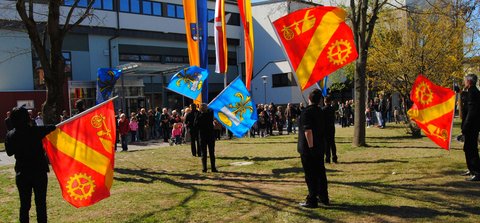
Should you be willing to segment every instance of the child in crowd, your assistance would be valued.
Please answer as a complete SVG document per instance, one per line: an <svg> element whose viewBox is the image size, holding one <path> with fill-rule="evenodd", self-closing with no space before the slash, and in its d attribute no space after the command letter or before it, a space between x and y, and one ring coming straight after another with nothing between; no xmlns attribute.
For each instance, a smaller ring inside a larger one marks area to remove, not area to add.
<svg viewBox="0 0 480 223"><path fill-rule="evenodd" d="M136 140L136 135L138 128L138 122L136 116L132 116L129 124L131 136L131 142L135 142Z"/></svg>
<svg viewBox="0 0 480 223"><path fill-rule="evenodd" d="M170 142L170 145L173 145L174 141L176 145L178 145L182 143L182 128L183 124L180 122L173 124L172 134L172 138Z"/></svg>

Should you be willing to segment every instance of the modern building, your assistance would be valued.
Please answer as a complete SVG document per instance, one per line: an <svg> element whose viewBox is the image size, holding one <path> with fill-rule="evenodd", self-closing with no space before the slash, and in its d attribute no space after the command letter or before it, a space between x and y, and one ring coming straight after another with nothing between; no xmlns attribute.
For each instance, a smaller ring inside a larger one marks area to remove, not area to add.
<svg viewBox="0 0 480 223"><path fill-rule="evenodd" d="M123 108L126 112L135 111L141 107L149 108L166 107L178 109L189 103L188 99L165 89L172 75L181 68L189 65L182 0L96 0L91 16L66 36L63 47L63 55L65 59L65 70L69 80L65 87L70 112L74 112L74 102L81 97L87 102L87 106L91 106L95 103L97 69L107 67L120 67L127 68L122 80L117 81L116 94L124 96L124 100L116 100L116 108ZM1 117L5 118L5 112L15 106L25 104L35 112L39 111L45 99L45 85L39 61L32 49L30 41L15 8L16 1L0 1L0 96L3 100L0 105ZM229 62L227 81L231 81L244 71L244 50L241 39L243 32L236 2L226 0L227 37ZM209 96L211 101L224 87L224 74L215 74L215 49L213 37L213 24L215 1L208 0L209 36ZM48 11L46 0L37 0L33 6L39 24L45 23L44 13ZM74 0L65 0L61 10L62 15L66 15ZM87 6L87 0L80 0L79 11ZM5 131L3 121L0 125L0 139Z"/></svg>

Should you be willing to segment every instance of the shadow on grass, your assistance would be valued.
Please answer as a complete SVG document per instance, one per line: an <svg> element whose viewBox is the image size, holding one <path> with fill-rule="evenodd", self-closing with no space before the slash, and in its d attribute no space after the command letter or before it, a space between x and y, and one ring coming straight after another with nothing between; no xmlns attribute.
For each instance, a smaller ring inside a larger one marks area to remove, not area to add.
<svg viewBox="0 0 480 223"><path fill-rule="evenodd" d="M274 176L278 177L283 174L289 174L293 173L296 174L303 174L304 172L303 168L299 167L293 167L291 168L286 168L276 169L272 169L272 172ZM343 172L343 171L332 169L326 169L326 172L329 173Z"/></svg>
<svg viewBox="0 0 480 223"><path fill-rule="evenodd" d="M408 163L408 161L401 160L385 159L380 159L378 160L360 161L340 162L342 163L340 164L372 164L389 163Z"/></svg>
<svg viewBox="0 0 480 223"><path fill-rule="evenodd" d="M130 169L118 168L114 170L122 176L115 175L115 180L126 182L147 183L161 182L191 191L191 193L177 204L167 208L157 211L160 212L172 210L182 206L191 212L187 206L188 202L196 197L199 192L217 193L232 198L246 201L246 202L266 207L273 210L287 212L291 214L324 221L334 221L323 216L314 210L296 208L299 201L282 196L275 195L267 188L263 189L257 185L264 185L267 183L273 183L277 185L285 184L285 187L292 184L303 184L303 181L295 181L287 180L268 174L262 174L235 172L223 172L216 174L194 174L161 172L157 172L146 169ZM147 220L157 212L153 212L134 218L138 221ZM255 205L251 205L251 211L255 209ZM187 220L191 213L186 213L186 218ZM257 184L251 184L251 182L257 182Z"/></svg>
<svg viewBox="0 0 480 223"><path fill-rule="evenodd" d="M275 161L292 159L299 158L297 157L249 157L246 156L242 157L216 157L216 159L225 160L244 160L260 162L261 161Z"/></svg>
<svg viewBox="0 0 480 223"><path fill-rule="evenodd" d="M351 212L356 214L369 215L382 215L398 217L403 219L422 218L432 218L441 216L445 216L466 217L466 215L454 212L449 212L439 211L434 209L421 207L401 206L374 205L358 205L345 203L335 204L332 208L333 209L339 210L347 212Z"/></svg>
<svg viewBox="0 0 480 223"><path fill-rule="evenodd" d="M281 176L281 174L304 172L301 168L293 168L273 169L271 174L238 172L202 173L184 173L160 171L155 171L148 169L135 169L117 168L115 177L117 181L142 183L146 184L153 183L162 183L188 190L179 202L156 212L146 214L135 218L137 220L147 220L157 213L168 211L183 207L186 212L181 219L188 219L193 211L188 204L202 192L221 195L226 197L244 201L250 204L248 208L253 211L260 206L276 211L288 212L290 214L330 222L335 220L321 215L321 209L314 210L298 208L297 204L299 200L292 199L290 195L280 195L274 192L269 185L274 185L280 188L285 187L305 186L302 178L292 180ZM423 205L428 204L428 207L421 207L388 205L372 203L366 204L354 204L345 202L335 203L325 209L333 209L352 214L359 217L381 215L409 219L421 218L432 219L443 216L468 217L468 214L480 215L480 210L473 204L464 203L464 199L451 199L451 197L473 197L480 198L480 193L477 182L449 182L442 184L415 184L416 181L428 179L433 182L444 177L444 173L436 175L406 178L384 182L354 182L332 181L328 183L349 187L387 196L397 199L407 199ZM405 162L396 160L378 160L371 163ZM357 161L361 162L371 162L369 161ZM443 207L440 211L438 207Z"/></svg>
<svg viewBox="0 0 480 223"><path fill-rule="evenodd" d="M480 192L478 189L478 184L470 182L448 182L444 184L419 184L407 183L410 182L414 182L428 178L435 179L444 177L444 175L437 175L433 176L412 178L404 178L398 181L382 182L349 182L331 181L330 183L362 189L371 192L414 201L432 204L442 207L448 207L449 211L446 215L449 215L459 217L466 217L466 215L459 212L466 212L475 215L480 215L480 210L474 204L470 205L464 202L464 199L452 200L451 197L459 197L468 198L475 197L480 198ZM407 217L411 216L426 217L433 217L445 215L445 211L439 212L432 210L425 209L427 216L414 210L409 210L413 213L406 212L404 213L400 213L395 209L388 209L384 208L382 213L391 216ZM345 211L356 212L350 208ZM375 211L368 208L366 211Z"/></svg>
<svg viewBox="0 0 480 223"><path fill-rule="evenodd" d="M253 144L296 144L299 142L295 141L257 141ZM235 141L237 142L232 142L229 144L246 144L251 145L252 143L253 142L249 142Z"/></svg>

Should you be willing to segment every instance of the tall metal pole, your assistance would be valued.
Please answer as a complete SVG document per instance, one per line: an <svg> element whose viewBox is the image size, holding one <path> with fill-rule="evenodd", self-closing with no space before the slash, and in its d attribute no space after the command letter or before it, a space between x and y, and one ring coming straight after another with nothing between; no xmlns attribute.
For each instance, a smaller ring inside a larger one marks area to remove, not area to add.
<svg viewBox="0 0 480 223"><path fill-rule="evenodd" d="M267 84L265 80L264 82L264 104L266 104L267 103L266 98L266 84Z"/></svg>

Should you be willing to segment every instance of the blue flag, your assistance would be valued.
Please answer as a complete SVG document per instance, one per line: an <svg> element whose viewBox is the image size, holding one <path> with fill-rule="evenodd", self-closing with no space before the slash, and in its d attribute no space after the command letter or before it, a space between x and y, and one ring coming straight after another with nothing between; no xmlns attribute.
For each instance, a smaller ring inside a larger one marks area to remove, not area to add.
<svg viewBox="0 0 480 223"><path fill-rule="evenodd" d="M250 95L244 84L239 77L237 78L226 88L207 106L214 111L215 118L234 134L237 137L242 137L253 125L257 120L257 113L255 104L252 100Z"/></svg>
<svg viewBox="0 0 480 223"><path fill-rule="evenodd" d="M197 0L197 16L198 32L200 40L199 41L199 49L200 67L208 70L208 13L207 0ZM203 86L202 93L202 102L204 103L208 102L208 79L205 79Z"/></svg>
<svg viewBox="0 0 480 223"><path fill-rule="evenodd" d="M183 69L174 75L170 81L167 88L172 91L185 96L194 100L196 99L201 92L204 82L208 76L208 70L196 66L193 66Z"/></svg>
<svg viewBox="0 0 480 223"><path fill-rule="evenodd" d="M98 104L108 100L114 88L116 82L120 76L122 72L121 70L108 68L99 68L97 72L97 83L96 100L96 104Z"/></svg>
<svg viewBox="0 0 480 223"><path fill-rule="evenodd" d="M323 84L322 93L323 97L326 97L328 93L328 86L327 84L328 80L328 76L325 76L323 80Z"/></svg>

